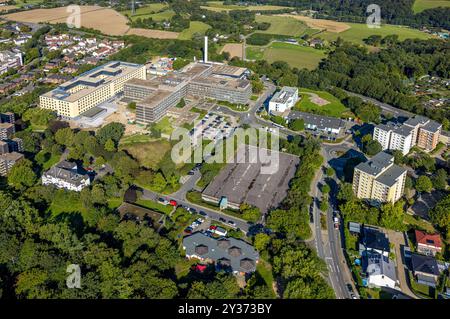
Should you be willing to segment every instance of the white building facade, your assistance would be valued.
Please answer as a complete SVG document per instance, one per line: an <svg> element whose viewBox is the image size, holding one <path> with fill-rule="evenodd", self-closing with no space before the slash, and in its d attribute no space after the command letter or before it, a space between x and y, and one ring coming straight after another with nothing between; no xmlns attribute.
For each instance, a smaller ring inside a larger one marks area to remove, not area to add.
<svg viewBox="0 0 450 319"><path fill-rule="evenodd" d="M269 103L269 113L275 112L282 113L289 109L293 107L298 100L298 88L294 87L286 87L281 88L281 91L277 92L272 98Z"/></svg>

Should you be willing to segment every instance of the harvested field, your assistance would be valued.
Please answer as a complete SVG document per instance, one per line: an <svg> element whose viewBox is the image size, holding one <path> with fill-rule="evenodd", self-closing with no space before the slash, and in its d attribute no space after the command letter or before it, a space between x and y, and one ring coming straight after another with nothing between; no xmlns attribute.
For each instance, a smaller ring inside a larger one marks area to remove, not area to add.
<svg viewBox="0 0 450 319"><path fill-rule="evenodd" d="M81 16L80 21L82 27L90 28L98 30L104 34L113 36L132 35L138 35L150 38L171 39L176 39L180 33L157 30L131 28L127 25L128 21L127 17L112 9L96 6L80 6L81 10ZM67 19L72 13L67 11L68 6L49 9L38 9L9 14L2 16L7 19L15 21L37 23L41 22L54 23L65 23Z"/></svg>
<svg viewBox="0 0 450 319"><path fill-rule="evenodd" d="M176 32L166 31L136 28L132 28L125 34L130 35L135 35L142 36L150 38L165 39L177 39L180 33Z"/></svg>
<svg viewBox="0 0 450 319"><path fill-rule="evenodd" d="M241 59L243 59L243 44L241 43L227 43L229 44L225 44L220 53L224 52L228 52L229 53L231 58L233 57L237 57Z"/></svg>
<svg viewBox="0 0 450 319"><path fill-rule="evenodd" d="M124 35L129 29L127 18L114 10L97 6L80 6L81 12L80 22L82 27L91 28L98 30L107 35ZM44 9L38 9L10 14L3 16L7 19L22 22L26 22L37 23L41 22L54 23L62 23L66 22L68 17L73 13L68 11L68 7L58 7L60 8Z"/></svg>
<svg viewBox="0 0 450 319"><path fill-rule="evenodd" d="M294 18L295 19L305 22L308 27L315 29L321 30L325 30L330 32L339 33L347 30L350 29L350 25L349 25L345 23L336 21L321 19L315 19L310 17L297 15L286 14L278 15L278 16Z"/></svg>
<svg viewBox="0 0 450 319"><path fill-rule="evenodd" d="M4 6L0 6L0 12L2 11L6 11L14 9L17 9L17 7L12 5L6 5Z"/></svg>

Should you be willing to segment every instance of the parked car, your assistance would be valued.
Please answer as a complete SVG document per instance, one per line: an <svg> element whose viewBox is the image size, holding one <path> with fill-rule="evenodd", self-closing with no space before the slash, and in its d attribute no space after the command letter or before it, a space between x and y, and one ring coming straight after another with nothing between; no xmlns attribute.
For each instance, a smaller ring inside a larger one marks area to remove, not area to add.
<svg viewBox="0 0 450 319"><path fill-rule="evenodd" d="M200 211L199 214L206 217L208 216L206 212L202 211Z"/></svg>
<svg viewBox="0 0 450 319"><path fill-rule="evenodd" d="M224 218L220 217L219 220L221 222L226 222L226 220Z"/></svg>
<svg viewBox="0 0 450 319"><path fill-rule="evenodd" d="M189 234L193 232L191 231L194 230L190 227L186 227L184 231L184 232Z"/></svg>
<svg viewBox="0 0 450 319"><path fill-rule="evenodd" d="M188 172L188 175L192 175L191 176L195 174L193 170L192 170Z"/></svg>
<svg viewBox="0 0 450 319"><path fill-rule="evenodd" d="M191 208L190 211L192 214L197 214L197 210L193 208Z"/></svg>
<svg viewBox="0 0 450 319"><path fill-rule="evenodd" d="M169 200L168 202L167 200L163 198L159 198L158 201L160 204L165 205L165 206L169 204Z"/></svg>
<svg viewBox="0 0 450 319"><path fill-rule="evenodd" d="M235 222L231 220L229 220L228 223L229 224L233 226L235 226Z"/></svg>
<svg viewBox="0 0 450 319"><path fill-rule="evenodd" d="M175 207L179 204L174 200L170 200L169 203L170 205Z"/></svg>

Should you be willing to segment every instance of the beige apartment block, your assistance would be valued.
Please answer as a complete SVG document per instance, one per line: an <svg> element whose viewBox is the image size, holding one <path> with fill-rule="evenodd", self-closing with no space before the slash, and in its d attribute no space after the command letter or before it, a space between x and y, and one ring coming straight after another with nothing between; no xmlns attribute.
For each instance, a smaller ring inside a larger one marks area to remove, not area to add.
<svg viewBox="0 0 450 319"><path fill-rule="evenodd" d="M412 144L417 146L422 149L428 152L432 151L436 147L439 142L442 128L441 124L422 116L417 115L405 121L404 125L408 126L412 128Z"/></svg>
<svg viewBox="0 0 450 319"><path fill-rule="evenodd" d="M394 203L403 196L407 171L399 166L394 164L394 157L388 153L380 152L367 162L361 163L355 167L353 181L353 191L358 198L367 200L376 205L389 202Z"/></svg>
<svg viewBox="0 0 450 319"><path fill-rule="evenodd" d="M113 61L89 71L61 85L55 89L40 96L40 108L49 109L56 111L58 115L69 118L74 118L96 106L110 99L119 93L123 92L124 87L124 83L132 79L146 79L146 70L144 65L135 64L117 61Z"/></svg>

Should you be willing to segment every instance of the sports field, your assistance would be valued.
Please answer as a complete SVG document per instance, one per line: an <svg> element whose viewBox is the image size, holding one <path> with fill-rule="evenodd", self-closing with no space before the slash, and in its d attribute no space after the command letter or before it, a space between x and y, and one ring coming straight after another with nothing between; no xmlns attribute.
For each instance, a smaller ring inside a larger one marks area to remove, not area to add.
<svg viewBox="0 0 450 319"><path fill-rule="evenodd" d="M326 31L322 33L318 34L319 37L329 41L333 41L340 37L344 40L360 44L364 44L363 40L371 35L379 35L384 37L388 35L396 34L399 36L399 40L402 40L410 38L427 39L432 37L431 35L421 31L407 27L391 25L383 25L379 28L368 28L367 24L346 23L351 27L348 30L338 33Z"/></svg>
<svg viewBox="0 0 450 319"><path fill-rule="evenodd" d="M274 10L287 9L290 7L271 5L252 5L248 6L234 5L225 5L224 6L223 1L209 1L208 3L207 1L207 6L202 6L203 9L205 9L213 11L218 11L243 10L255 11Z"/></svg>
<svg viewBox="0 0 450 319"><path fill-rule="evenodd" d="M413 9L414 13L418 13L424 11L424 10L439 7L450 7L450 0L415 0L413 7Z"/></svg>
<svg viewBox="0 0 450 319"><path fill-rule="evenodd" d="M211 28L209 25L199 21L192 21L190 22L190 26L189 28L184 30L179 34L178 39L183 40L190 40L195 33L198 33L204 35L206 31L210 28Z"/></svg>
<svg viewBox="0 0 450 319"><path fill-rule="evenodd" d="M316 68L321 60L326 57L326 52L309 47L307 47L286 43L274 42L267 48L263 48L255 46L247 46L247 59L256 60L264 59L271 63L275 61L286 61L291 67L304 68L311 70Z"/></svg>
<svg viewBox="0 0 450 319"><path fill-rule="evenodd" d="M291 36L295 37L303 35L308 29L308 28L304 22L295 19L290 17L273 16L265 15L256 16L256 22L267 22L271 24L267 30L263 31L258 31L258 33L263 33L284 35Z"/></svg>
<svg viewBox="0 0 450 319"><path fill-rule="evenodd" d="M351 116L349 109L344 106L339 100L331 94L325 91L316 91L304 88L300 88L299 93L301 97L300 101L295 105L295 109L305 112L334 117L338 118Z"/></svg>

